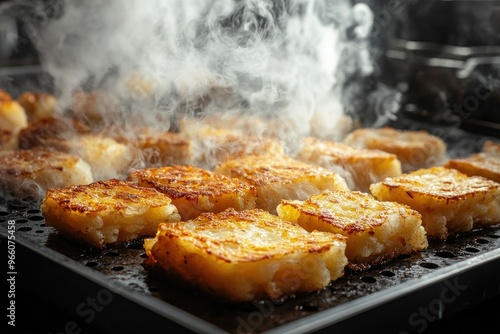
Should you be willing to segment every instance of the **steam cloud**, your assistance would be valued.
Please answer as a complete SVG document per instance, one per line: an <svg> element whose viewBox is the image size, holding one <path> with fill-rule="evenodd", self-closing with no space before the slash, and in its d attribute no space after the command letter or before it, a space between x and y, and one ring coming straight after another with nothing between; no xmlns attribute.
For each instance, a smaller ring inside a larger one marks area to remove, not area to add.
<svg viewBox="0 0 500 334"><path fill-rule="evenodd" d="M350 1L264 0L155 0L143 1L129 0L87 1L53 0L42 2L29 2L37 15L31 15L35 28L32 36L40 53L42 66L54 78L55 88L62 106L70 106L72 93L78 89L101 89L113 92L120 101L127 101L127 114L140 114L143 119L157 120L158 113L165 119L180 112L187 113L242 110L268 117L281 118L290 122L295 136L310 133L312 127L319 133L334 136L347 107L343 92L346 81L354 75L360 77L369 76L373 71L369 38L374 16L367 5Z"/></svg>

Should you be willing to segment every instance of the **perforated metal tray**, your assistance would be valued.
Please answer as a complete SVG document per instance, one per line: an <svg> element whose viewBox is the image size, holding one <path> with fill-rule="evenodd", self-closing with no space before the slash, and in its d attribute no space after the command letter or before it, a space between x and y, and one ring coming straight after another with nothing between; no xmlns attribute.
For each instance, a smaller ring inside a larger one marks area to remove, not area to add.
<svg viewBox="0 0 500 334"><path fill-rule="evenodd" d="M401 333L418 331L439 319L455 313L500 293L500 228L481 229L443 242L432 242L427 250L414 255L401 257L387 264L359 273L347 271L344 277L332 283L325 289L316 293L295 296L286 300L267 300L241 305L227 305L170 281L164 276L147 270L143 265L145 256L141 241L99 250L84 247L62 237L52 227L46 227L37 204L20 203L0 205L0 233L6 237L8 221L15 221L18 259L26 264L22 277L30 283L25 285L42 298L53 300L73 313L76 319L86 323L90 316L79 305L90 297L101 298L103 309L91 319L94 326L105 331L135 333L157 328L188 332L219 333L302 333L334 329L351 333L365 332L367 323L374 331ZM382 321L389 315L390 322Z"/></svg>

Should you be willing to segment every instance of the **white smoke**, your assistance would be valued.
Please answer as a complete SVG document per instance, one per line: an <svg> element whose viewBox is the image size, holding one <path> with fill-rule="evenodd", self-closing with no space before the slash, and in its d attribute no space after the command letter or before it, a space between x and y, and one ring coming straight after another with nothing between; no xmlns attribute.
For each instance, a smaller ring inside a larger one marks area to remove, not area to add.
<svg viewBox="0 0 500 334"><path fill-rule="evenodd" d="M119 99L128 101L129 112L142 114L144 119L157 119L155 114L160 113L168 117L177 113L208 112L240 108L269 117L282 118L292 125L298 134L309 134L313 123L316 131L334 133L344 113L342 86L349 75L355 72L361 76L368 76L373 70L370 55L369 35L374 17L367 5L346 0L331 1L327 0L189 0L127 0L87 1L51 0L63 9L38 27L34 39L40 52L42 66L53 78L61 105L70 106L73 91L83 88L88 90L101 89L112 91ZM130 78L145 89L130 89ZM348 65L340 61L347 50L350 59ZM347 37L347 29L354 31L354 36ZM49 11L50 1L42 8Z"/></svg>

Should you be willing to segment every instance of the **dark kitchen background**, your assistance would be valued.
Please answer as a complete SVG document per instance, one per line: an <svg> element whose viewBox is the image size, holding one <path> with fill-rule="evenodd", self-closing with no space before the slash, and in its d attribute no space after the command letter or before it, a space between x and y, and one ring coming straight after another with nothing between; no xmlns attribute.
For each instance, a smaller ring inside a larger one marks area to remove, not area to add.
<svg viewBox="0 0 500 334"><path fill-rule="evenodd" d="M358 96L368 96L366 100L361 99L355 107L347 110L364 125L372 125L381 119L388 124L427 124L444 128L458 128L477 134L500 137L500 1L421 1L374 0L370 1L352 1L368 3L374 14L374 26L370 36L375 67L374 73L362 81L362 93L358 92ZM27 86L14 80L17 76L30 77L28 87L51 87L50 80L40 68L38 54L30 39L31 27L21 20L0 11L0 87L15 93ZM473 331L486 332L486 328L498 328L496 317L500 308L500 297L495 297L453 316L430 324L424 333L440 333L444 332L469 333ZM70 316L57 307L57 301L38 300L32 296L23 295L22 286L18 286L20 310L17 321L33 324L32 333L57 332L63 330ZM380 97L368 93L378 90L381 85L399 94ZM345 83L347 92L350 85L359 85L359 78L354 76ZM49 15L57 16L62 8L56 8ZM87 332L98 333L98 329L84 328ZM10 2L5 0L0 0L0 7ZM390 321L390 314L380 321Z"/></svg>

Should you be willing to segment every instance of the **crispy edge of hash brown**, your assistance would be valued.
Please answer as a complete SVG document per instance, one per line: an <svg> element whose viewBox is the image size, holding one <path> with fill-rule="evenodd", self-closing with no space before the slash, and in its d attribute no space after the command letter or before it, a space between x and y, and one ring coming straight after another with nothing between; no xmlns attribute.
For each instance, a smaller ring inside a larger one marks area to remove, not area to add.
<svg viewBox="0 0 500 334"><path fill-rule="evenodd" d="M283 221L277 217L259 209L239 211L229 209L219 214L205 213L188 222L160 225L155 238L145 240L144 246L149 258L148 262L149 266L160 268L172 277L225 301L236 302L246 302L262 298L271 298L276 299L300 292L308 292L322 289L331 281L343 275L347 260L345 256L345 238L339 235L317 231L309 233L296 224Z"/></svg>
<svg viewBox="0 0 500 334"><path fill-rule="evenodd" d="M403 172L407 172L439 165L445 162L446 158L446 143L440 138L431 134L424 130L417 131L409 130L399 130L387 126L379 129L371 128L364 128L355 130L349 134L344 139L345 143L359 148L374 149L378 149L390 153L396 154L401 162Z"/></svg>
<svg viewBox="0 0 500 334"><path fill-rule="evenodd" d="M388 178L383 181L370 185L370 190L376 199L386 201L394 201L405 204L418 211L422 216L422 220L429 239L437 239L444 240L451 234L467 232L475 227L495 225L500 222L500 184L479 176L469 176L454 169L445 168L440 166L427 169L423 169L394 178Z"/></svg>
<svg viewBox="0 0 500 334"><path fill-rule="evenodd" d="M93 182L93 179L90 165L78 156L57 151L41 148L34 148L36 149L9 151L0 152L0 183L4 191L16 196L33 196L37 199L42 199L47 189L53 187L66 187L72 185L87 184Z"/></svg>
<svg viewBox="0 0 500 334"><path fill-rule="evenodd" d="M127 242L142 237L154 235L159 224L163 222L172 222L179 221L180 217L175 206L171 203L171 199L154 189L139 187L129 182L115 179L99 181L87 185L73 186L65 188L54 188L48 189L41 206L42 213L45 218L46 225L56 228L61 234L98 248L102 248L109 244Z"/></svg>
<svg viewBox="0 0 500 334"><path fill-rule="evenodd" d="M401 163L395 154L373 149L362 149L341 143L309 137L305 137L301 149L295 158L298 160L317 165L340 174L347 182L351 190L356 190L365 192L369 192L369 185L373 183L381 181L387 177L392 177L402 175Z"/></svg>
<svg viewBox="0 0 500 334"><path fill-rule="evenodd" d="M239 211L246 209L250 209L255 208L257 197L257 191L255 187L242 180L224 175L215 173L190 165L176 165L154 168L143 169L132 171L127 179L141 186L154 188L170 197L173 203L178 209L183 221L195 218L203 212L221 212L228 208L233 208Z"/></svg>
<svg viewBox="0 0 500 334"><path fill-rule="evenodd" d="M477 153L479 154L474 154L468 157L456 159L450 159L444 166L448 168L455 169L470 176L482 176L496 182L500 182L500 155L497 157L482 153Z"/></svg>
<svg viewBox="0 0 500 334"><path fill-rule="evenodd" d="M256 207L270 212L274 214L282 199L294 199L303 200L314 194L318 194L324 190L349 190L346 182L339 174L311 164L305 163L284 155L278 155L274 156L250 156L243 158L225 161L217 166L214 171L222 174L241 179L256 187L257 191L257 198Z"/></svg>
<svg viewBox="0 0 500 334"><path fill-rule="evenodd" d="M384 263L402 254L409 254L427 248L428 244L425 230L422 226L421 214L407 206L393 202L380 202L370 195L355 191L326 191L318 195L315 195L304 201L283 201L278 207L278 215L283 219L297 223L309 231L315 230L340 234L347 237L346 255L349 260L349 267L354 270L364 270L376 265Z"/></svg>

